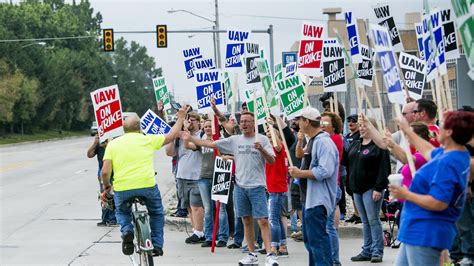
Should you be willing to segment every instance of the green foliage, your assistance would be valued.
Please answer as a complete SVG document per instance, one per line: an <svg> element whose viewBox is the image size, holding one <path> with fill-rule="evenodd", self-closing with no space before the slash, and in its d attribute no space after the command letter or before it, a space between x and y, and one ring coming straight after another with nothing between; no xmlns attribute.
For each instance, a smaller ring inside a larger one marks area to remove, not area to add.
<svg viewBox="0 0 474 266"><path fill-rule="evenodd" d="M80 1L80 3L67 4L62 0L28 0L16 4L0 3L0 40L49 38L79 36L90 36L86 38L48 41L44 44L30 41L0 43L0 134L24 131L31 132L54 129L65 130L80 130L88 127L94 118L90 92L99 88L118 83L123 107L123 111L134 111L141 115L149 108L155 105L152 90L144 90L146 86L151 87L151 78L161 74L155 67L154 59L148 56L145 48L134 42L128 46L126 41L122 39L116 40L116 52L109 54L102 52L101 31L102 15L94 11L88 1Z"/></svg>

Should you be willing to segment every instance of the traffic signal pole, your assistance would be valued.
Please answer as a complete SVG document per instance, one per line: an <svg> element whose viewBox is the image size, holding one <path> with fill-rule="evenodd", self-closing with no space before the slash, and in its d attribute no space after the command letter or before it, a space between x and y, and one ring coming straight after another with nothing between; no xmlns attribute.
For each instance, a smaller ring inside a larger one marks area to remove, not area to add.
<svg viewBox="0 0 474 266"><path fill-rule="evenodd" d="M273 30L273 25L269 25L268 29L264 30L251 30L252 33L265 33L269 35L269 39L270 59L270 65L271 65L270 69L273 75L274 67L274 53ZM217 35L220 33L225 33L228 31L226 30L219 29L217 30L214 29L210 30L167 30L167 33L174 33L178 34L185 33L183 34L196 33L217 33ZM156 34L156 31L114 31L115 34L150 34L148 33Z"/></svg>

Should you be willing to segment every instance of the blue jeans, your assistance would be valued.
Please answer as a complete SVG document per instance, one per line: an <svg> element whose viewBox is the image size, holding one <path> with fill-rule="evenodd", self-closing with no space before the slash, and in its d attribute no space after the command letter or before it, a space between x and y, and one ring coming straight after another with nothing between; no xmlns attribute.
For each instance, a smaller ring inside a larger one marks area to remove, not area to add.
<svg viewBox="0 0 474 266"><path fill-rule="evenodd" d="M105 223L116 223L115 210L110 209L108 208L104 208L102 207L101 217L101 221ZM103 187L101 182L99 182L99 190L101 194L103 191ZM99 179L100 177L100 168L99 170ZM113 180L111 180L111 184L113 184Z"/></svg>
<svg viewBox="0 0 474 266"><path fill-rule="evenodd" d="M213 210L215 209L214 203L211 199L211 195L212 179L199 179L198 184L203 204L205 213L204 222L204 234L207 241L212 241L212 236L214 224L213 214ZM227 242L229 235L229 228L226 209L226 204L221 203L220 205L218 234L217 238L219 241L223 241Z"/></svg>
<svg viewBox="0 0 474 266"><path fill-rule="evenodd" d="M382 191L381 198L377 201L372 200L373 189L371 189L362 194L353 193L356 206L363 224L364 246L363 244L361 255L367 257L379 256L383 256L383 252L384 246L382 225L379 216L379 214L383 200L384 191Z"/></svg>
<svg viewBox="0 0 474 266"><path fill-rule="evenodd" d="M271 234L271 247L277 247L281 245L286 245L286 231L281 220L281 213L283 206L285 203L285 199L287 196L286 192L280 193L270 193L269 200L269 218Z"/></svg>
<svg viewBox="0 0 474 266"><path fill-rule="evenodd" d="M125 191L115 192L114 197L116 208L116 217L118 222L121 226L122 237L127 232L134 232L132 221L131 205L127 202L135 197L142 197L146 199L145 203L150 217L151 236L154 247L163 247L164 239L163 240L164 232L164 215L162 201L157 185L153 187L129 190Z"/></svg>
<svg viewBox="0 0 474 266"><path fill-rule="evenodd" d="M234 244L239 245L237 246L242 246L242 244L244 237L244 228L242 220L242 218L235 216L234 220L235 224L234 229Z"/></svg>
<svg viewBox="0 0 474 266"><path fill-rule="evenodd" d="M431 266L438 266L440 263L440 258L441 250L435 249L430 247L426 247L410 245L402 243L395 263L396 266L422 265Z"/></svg>
<svg viewBox="0 0 474 266"><path fill-rule="evenodd" d="M341 190L338 186L337 188L336 197L336 205L334 209L329 216L327 222L326 226L326 230L329 236L330 244L331 246L333 263L337 263L336 264L340 263L339 256L339 240L338 233L335 227L334 222L334 218L336 209L338 205L337 204L341 198Z"/></svg>
<svg viewBox="0 0 474 266"><path fill-rule="evenodd" d="M309 253L309 266L318 265L332 265L331 247L330 244L329 236L326 230L326 226L328 218L327 211L323 205L320 205L309 209L303 210L303 237L305 246Z"/></svg>
<svg viewBox="0 0 474 266"><path fill-rule="evenodd" d="M474 216L474 198L471 198L471 200L466 202L462 213L460 219L456 223L457 231L457 235L453 243L453 246L450 252L451 259L461 260L464 256L474 260L474 222L473 224Z"/></svg>

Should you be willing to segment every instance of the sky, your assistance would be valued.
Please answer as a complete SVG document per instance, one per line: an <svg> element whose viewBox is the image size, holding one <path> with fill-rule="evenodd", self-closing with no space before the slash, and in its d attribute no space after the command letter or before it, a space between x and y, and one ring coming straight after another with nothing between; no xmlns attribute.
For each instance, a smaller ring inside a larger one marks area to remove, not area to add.
<svg viewBox="0 0 474 266"><path fill-rule="evenodd" d="M356 18L363 18L375 23L375 16L372 6L376 5L378 1L358 0L348 0L274 1L256 0L248 1L218 0L220 29L241 29L266 30L272 23L274 30L274 53L275 63L281 62L281 52L289 50L293 43L299 40L302 22L307 20L327 26L327 15L322 14L322 9L332 7L342 7L342 12L351 10ZM95 12L100 12L103 17L102 28L112 28L116 31L154 31L157 24L166 24L169 30L193 30L212 29L213 23L183 12L168 13L167 10L186 10L207 18L211 20L215 20L214 0L179 1L149 0L140 0L136 1L128 0L117 1L107 0L89 0ZM196 101L195 84L194 80L186 78L182 50L200 46L204 57L214 57L212 33L169 33L168 38L168 48L156 48L155 34L115 34L115 39L123 37L128 41L135 41L146 47L150 56L154 57L157 67L161 67L168 87L175 93L178 101L195 105ZM404 21L405 13L412 12L421 12L423 8L423 0L390 0L390 11L393 16L398 27L402 29L406 27ZM265 50L265 54L269 54L269 34L252 34L252 40L258 42ZM431 7L448 8L450 1L445 0L432 0L428 2ZM220 33L220 47L221 59L225 57L226 34ZM241 94L244 86L244 78L245 74L243 69L239 77L239 86ZM343 19L343 14L338 14L337 19Z"/></svg>

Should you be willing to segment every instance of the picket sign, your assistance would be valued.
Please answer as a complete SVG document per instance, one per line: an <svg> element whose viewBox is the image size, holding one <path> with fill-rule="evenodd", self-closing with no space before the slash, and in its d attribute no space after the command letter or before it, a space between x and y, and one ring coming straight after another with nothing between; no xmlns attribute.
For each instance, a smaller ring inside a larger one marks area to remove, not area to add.
<svg viewBox="0 0 474 266"><path fill-rule="evenodd" d="M171 127L162 119L151 110L149 108L146 113L141 117L140 122L140 126L143 133L148 134L155 134L153 135L162 134L168 134L171 129Z"/></svg>
<svg viewBox="0 0 474 266"><path fill-rule="evenodd" d="M254 89L253 92L253 100L254 112L254 116L255 138L255 142L258 142L258 134L259 136L258 129L258 109L256 93L256 89ZM264 98L266 97L262 97ZM264 100L266 99L262 99Z"/></svg>
<svg viewBox="0 0 474 266"><path fill-rule="evenodd" d="M399 55L400 64L403 75L407 86L409 91L409 95L408 96L416 100L421 99L422 97L426 72L426 64L424 60L422 60L415 56L402 52Z"/></svg>
<svg viewBox="0 0 474 266"><path fill-rule="evenodd" d="M91 99L93 103L95 119L96 119L98 127L98 132L100 143L108 139L120 136L124 134L122 115L120 98L118 84L98 89L90 93Z"/></svg>
<svg viewBox="0 0 474 266"><path fill-rule="evenodd" d="M397 95L392 95L395 97L389 97L389 99L395 109L396 117L402 120L401 109L400 104L404 104L404 100L400 99L400 94L401 90L394 91L395 86L397 87L405 84L406 95L409 95L406 86L403 76L395 73L400 69L398 63L399 61L397 55L393 52L393 48L391 43L387 41L389 34L387 29L378 25L370 24L370 32L372 37L371 40L376 51L379 62L384 70L384 75L390 75L393 77L384 77L385 85L387 88L388 94L393 93L397 93ZM412 176L414 176L416 171L412 155L409 147L405 145L404 149L406 154L409 166ZM387 78L394 78L396 74L400 77L398 81L402 83L398 85L391 82L397 82L396 80L390 80ZM390 64L394 63L390 61L394 58L388 59L388 57L395 56L395 65L391 67L385 64ZM381 59L386 60L386 62L380 62ZM405 138L404 133L402 133L402 138ZM392 69L387 72L388 68L389 67ZM393 88L389 89L389 86ZM390 92L391 89L393 92Z"/></svg>

